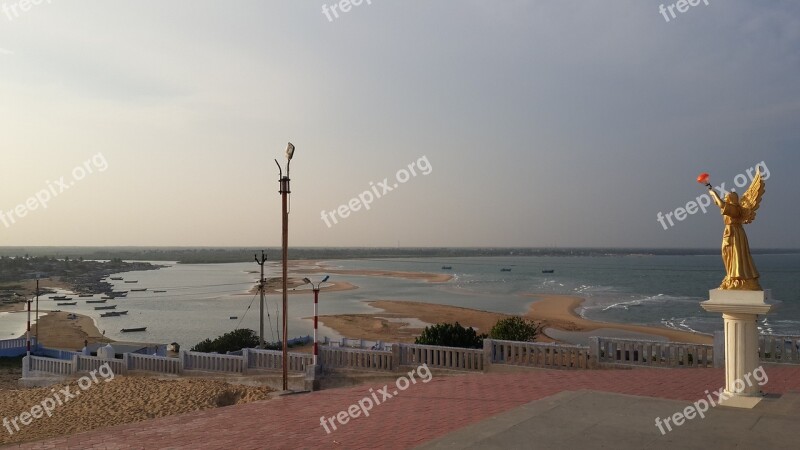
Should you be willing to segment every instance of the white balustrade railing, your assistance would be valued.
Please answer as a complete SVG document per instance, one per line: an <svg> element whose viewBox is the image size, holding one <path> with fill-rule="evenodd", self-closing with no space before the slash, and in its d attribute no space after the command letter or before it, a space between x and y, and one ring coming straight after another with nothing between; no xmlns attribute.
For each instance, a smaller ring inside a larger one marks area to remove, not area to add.
<svg viewBox="0 0 800 450"><path fill-rule="evenodd" d="M437 368L457 370L480 371L484 370L484 353L483 349L473 349L410 344L399 344L400 365L419 365L426 364L431 368Z"/></svg>
<svg viewBox="0 0 800 450"><path fill-rule="evenodd" d="M186 351L182 351L181 355L184 370L191 370L236 373L243 373L245 368L244 359L242 356L231 356L219 354L214 354Z"/></svg>
<svg viewBox="0 0 800 450"><path fill-rule="evenodd" d="M792 335L759 335L759 357L762 362L796 364L800 364L800 336Z"/></svg>
<svg viewBox="0 0 800 450"><path fill-rule="evenodd" d="M338 347L329 347L325 346L320 348L320 356L322 368L342 368L368 370L389 371L393 370L393 353L388 351L368 350Z"/></svg>
<svg viewBox="0 0 800 450"><path fill-rule="evenodd" d="M257 370L282 370L282 351L276 350L244 349L244 354L248 363L246 368ZM286 371L293 372L304 372L307 366L311 365L313 361L312 355L304 353L288 352L289 364Z"/></svg>
<svg viewBox="0 0 800 450"><path fill-rule="evenodd" d="M69 360L54 359L42 357L31 356L26 358L29 372L33 372L37 374L43 374L63 376L67 376L73 374L73 361Z"/></svg>
<svg viewBox="0 0 800 450"><path fill-rule="evenodd" d="M123 359L127 361L128 371L142 371L176 375L180 374L182 370L180 360L175 358L164 357L145 355L133 353L126 353Z"/></svg>
<svg viewBox="0 0 800 450"><path fill-rule="evenodd" d="M590 367L589 346L567 345L548 343L522 342L488 339L484 341L491 356L492 364L516 365L521 366L549 368L568 368L585 369Z"/></svg>
<svg viewBox="0 0 800 450"><path fill-rule="evenodd" d="M665 342L594 337L589 339L596 348L592 349L597 358L599 363L609 365L669 367L674 368L705 368L714 366L714 350L712 345L685 343Z"/></svg>

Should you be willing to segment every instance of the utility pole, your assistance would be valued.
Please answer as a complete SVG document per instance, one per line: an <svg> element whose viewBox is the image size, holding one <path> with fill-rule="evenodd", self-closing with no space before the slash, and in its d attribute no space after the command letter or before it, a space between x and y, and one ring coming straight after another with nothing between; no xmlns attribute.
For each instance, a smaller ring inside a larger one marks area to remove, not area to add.
<svg viewBox="0 0 800 450"><path fill-rule="evenodd" d="M288 200L290 189L289 166L296 147L289 143L286 150L287 166L286 164L287 174L283 177L282 168L276 159L275 161L279 168L280 176L279 182L280 186L279 192L282 198L282 282L283 286L282 299L283 312L282 323L282 354L283 390L288 391L288 319L288 274L287 270L288 260L288 219L289 215Z"/></svg>
<svg viewBox="0 0 800 450"><path fill-rule="evenodd" d="M259 340L261 349L265 349L264 332L264 321L265 287L264 268L264 264L267 259L267 256L262 249L260 261L257 255L254 255L256 261L260 266L260 278L259 282L260 300L260 317Z"/></svg>

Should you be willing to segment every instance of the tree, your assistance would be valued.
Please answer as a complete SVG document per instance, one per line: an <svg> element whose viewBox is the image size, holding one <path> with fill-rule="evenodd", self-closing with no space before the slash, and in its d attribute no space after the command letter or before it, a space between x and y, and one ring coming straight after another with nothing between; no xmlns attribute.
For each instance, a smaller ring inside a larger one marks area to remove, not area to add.
<svg viewBox="0 0 800 450"><path fill-rule="evenodd" d="M540 327L534 322L518 316L512 316L498 321L492 328L488 335L493 339L505 340L523 342L533 342L540 331Z"/></svg>
<svg viewBox="0 0 800 450"><path fill-rule="evenodd" d="M254 330L246 329L238 329L225 334L213 340L207 339L192 347L191 351L204 352L209 352L226 353L229 351L237 351L246 348L254 348L259 345L259 338Z"/></svg>
<svg viewBox="0 0 800 450"><path fill-rule="evenodd" d="M420 336L415 339L415 344L468 348L479 348L483 346L483 341L487 336L484 334L478 335L472 327L465 328L457 322L455 324L441 323L434 325L425 328Z"/></svg>

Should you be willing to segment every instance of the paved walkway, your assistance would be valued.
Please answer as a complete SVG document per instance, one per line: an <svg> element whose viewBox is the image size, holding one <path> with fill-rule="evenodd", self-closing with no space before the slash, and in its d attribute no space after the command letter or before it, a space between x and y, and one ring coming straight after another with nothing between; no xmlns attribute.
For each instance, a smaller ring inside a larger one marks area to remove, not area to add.
<svg viewBox="0 0 800 450"><path fill-rule="evenodd" d="M435 376L427 385L419 382L373 408L368 417L360 416L327 435L320 423L320 416L330 417L371 395L370 387L376 392L384 385L365 385L283 397L267 401L191 413L183 415L118 426L9 448L40 449L44 448L107 449L195 449L200 448L277 449L324 448L361 449L411 449L491 417L565 391L589 390L692 402L706 396L705 392L721 388L724 381L723 369L638 369L578 371L532 370L519 373L470 374L461 376ZM800 392L800 367L774 366L766 368L770 380L762 389L768 393ZM566 422L552 423L553 432L567 430L570 425ZM605 412L601 403L595 409L598 415ZM390 384L388 391L391 395L396 387ZM535 445L535 442L522 442L523 446Z"/></svg>

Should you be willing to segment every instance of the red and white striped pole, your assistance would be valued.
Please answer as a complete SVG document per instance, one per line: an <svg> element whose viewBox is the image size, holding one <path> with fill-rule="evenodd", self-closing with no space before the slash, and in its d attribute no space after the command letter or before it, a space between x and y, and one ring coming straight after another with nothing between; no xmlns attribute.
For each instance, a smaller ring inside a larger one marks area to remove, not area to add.
<svg viewBox="0 0 800 450"><path fill-rule="evenodd" d="M318 299L320 288L318 286L313 289L314 295L314 332L313 339L314 337L313 356L313 363L315 366L317 365L318 349L317 333L318 325Z"/></svg>
<svg viewBox="0 0 800 450"><path fill-rule="evenodd" d="M31 329L30 325L31 307L31 301L30 298L27 302L27 307L28 305L27 312L27 354L28 358L30 356L31 346L31 340L30 333Z"/></svg>

